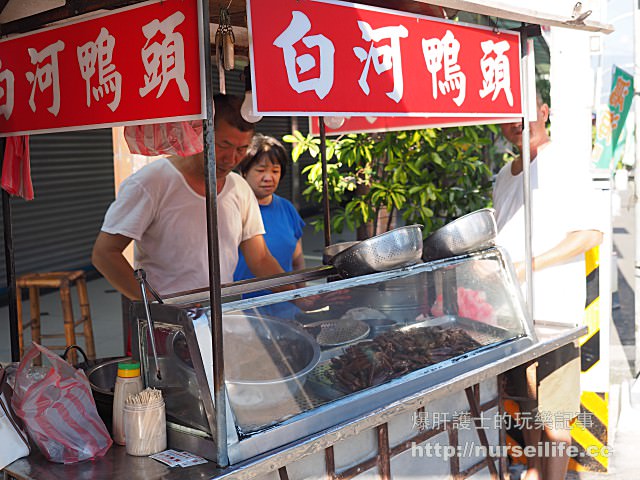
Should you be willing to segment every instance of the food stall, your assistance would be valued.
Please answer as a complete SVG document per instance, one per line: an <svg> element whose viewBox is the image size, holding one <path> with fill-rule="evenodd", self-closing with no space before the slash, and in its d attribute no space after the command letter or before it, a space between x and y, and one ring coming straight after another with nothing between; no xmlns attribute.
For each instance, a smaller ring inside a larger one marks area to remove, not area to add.
<svg viewBox="0 0 640 480"><path fill-rule="evenodd" d="M167 468L151 459L127 456L123 448L114 446L104 457L74 465L51 465L37 452L8 466L4 472L8 478L112 478L121 474L134 478L294 478L379 476L383 478L428 472L465 478L488 472L494 478L505 472L504 455L489 455L489 446L505 445L502 423L504 391L499 379L502 373L575 341L584 331L583 327L533 326L507 255L491 243L442 256L432 256L419 227L393 230L390 245L373 244L368 252L380 255L379 247L392 261L373 267L352 248L336 254L328 266L277 277L223 286L219 281L214 177L210 175L207 205L210 247L211 288L207 291L183 293L148 305L135 303L131 314L136 339L133 357L141 360L146 384L161 389L166 399L169 447L193 452L211 461L185 470ZM167 116L187 120L205 117L205 153L209 172L214 171L210 75L204 75L201 100L193 110ZM344 96L328 107L304 103L304 109L291 107L283 113L398 115L398 109L366 111L358 105L353 112L340 105L350 99ZM527 119L519 87L504 101L515 109L495 112L473 108L461 116ZM312 280L319 284L259 298L225 301L244 292ZM310 298L326 307L317 313L279 314L279 307ZM414 109L413 114L455 118L459 111L439 109L440 101ZM261 106L261 75L254 70L255 108L270 115L279 106ZM164 1L162 9L196 5L200 17L209 22L208 4ZM431 6L414 1L419 13L409 16L416 24L429 24L421 5L432 14ZM259 68L261 57L253 43L251 68ZM209 71L209 40L202 49L205 68ZM438 20L447 31L466 27ZM362 7L378 15L399 13ZM427 445L442 446L438 453L428 453ZM310 90L322 95L324 87L316 83ZM485 28L485 35L510 34ZM254 7L271 8L268 2L253 2ZM131 123L140 119L124 118L117 123ZM391 98L400 94L397 88L386 94ZM520 86L520 71L513 77ZM348 298L341 304L333 299Z"/></svg>

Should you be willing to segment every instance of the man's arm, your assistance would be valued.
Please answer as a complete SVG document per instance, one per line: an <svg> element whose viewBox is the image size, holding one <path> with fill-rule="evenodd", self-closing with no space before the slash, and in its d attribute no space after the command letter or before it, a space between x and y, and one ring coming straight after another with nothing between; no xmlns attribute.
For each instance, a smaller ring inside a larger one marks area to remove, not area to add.
<svg viewBox="0 0 640 480"><path fill-rule="evenodd" d="M292 268L295 272L295 270L303 270L305 267L305 262L302 245L302 239L299 239L294 250L292 258ZM297 285L298 288L302 288L306 286L306 282L299 282Z"/></svg>
<svg viewBox="0 0 640 480"><path fill-rule="evenodd" d="M564 240L548 251L533 258L533 270L538 271L566 261L580 254L584 254L589 250L602 242L603 236L602 232L595 230L582 230L571 232L567 235ZM525 262L515 262L514 265L519 280L524 282L525 276Z"/></svg>
<svg viewBox="0 0 640 480"><path fill-rule="evenodd" d="M292 266L293 270L301 270L305 268L305 263L302 244L302 239L299 239L294 250L292 260Z"/></svg>
<svg viewBox="0 0 640 480"><path fill-rule="evenodd" d="M239 247L243 254L247 265L253 274L257 277L262 277L284 273L284 271L278 262L271 254L266 245L263 235L257 235L240 243ZM284 291L293 289L295 286L290 285L271 289L274 291Z"/></svg>
<svg viewBox="0 0 640 480"><path fill-rule="evenodd" d="M121 293L132 300L141 300L141 292L139 284L135 278L133 273L133 269L122 253L132 240L131 238L118 234L111 234L101 231L98 236L93 247L92 258L92 262L97 269L109 282L114 287Z"/></svg>

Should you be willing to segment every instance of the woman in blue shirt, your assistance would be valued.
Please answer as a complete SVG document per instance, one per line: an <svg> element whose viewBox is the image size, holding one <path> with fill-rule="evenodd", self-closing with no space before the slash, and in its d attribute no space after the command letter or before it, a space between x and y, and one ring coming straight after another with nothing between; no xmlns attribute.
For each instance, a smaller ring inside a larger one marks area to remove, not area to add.
<svg viewBox="0 0 640 480"><path fill-rule="evenodd" d="M305 265L303 254L301 237L303 232L304 222L291 202L275 194L277 188L281 179L286 173L286 167L289 161L289 155L280 142L274 138L257 134L254 138L245 159L240 166L241 174L249 184L257 197L266 233L264 237L269 250L286 272L303 269ZM247 266L241 253L234 275L234 281L255 278ZM271 292L267 291L260 291L245 295L248 297L258 296Z"/></svg>

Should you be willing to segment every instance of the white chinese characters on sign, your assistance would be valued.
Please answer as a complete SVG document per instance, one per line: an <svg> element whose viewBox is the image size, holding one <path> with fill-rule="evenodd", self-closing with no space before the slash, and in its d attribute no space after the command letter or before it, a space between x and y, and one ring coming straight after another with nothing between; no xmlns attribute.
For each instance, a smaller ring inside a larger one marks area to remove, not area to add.
<svg viewBox="0 0 640 480"><path fill-rule="evenodd" d="M115 65L111 63L115 44L115 38L109 34L108 29L102 28L95 42L89 42L77 48L77 56L81 74L86 83L86 101L88 108L91 104L91 92L97 102L107 94L113 93L113 100L106 105L114 112L120 103L122 79L121 75L116 69ZM98 86L92 88L91 81L96 72L96 63L98 70Z"/></svg>
<svg viewBox="0 0 640 480"><path fill-rule="evenodd" d="M14 75L9 69L2 69L2 63L0 60L0 115L3 115L7 121L12 114L14 103Z"/></svg>
<svg viewBox="0 0 640 480"><path fill-rule="evenodd" d="M495 101L502 89L507 99L509 105L513 107L513 95L511 91L510 78L510 66L508 57L504 54L510 47L507 41L493 42L491 39L480 43L484 54L480 62L483 79L482 83L483 87L479 92L481 98L485 98L489 93L493 92L492 101ZM493 52L494 56L490 56Z"/></svg>
<svg viewBox="0 0 640 480"><path fill-rule="evenodd" d="M147 40L141 54L146 74L144 78L145 83L143 87L138 90L142 98L159 86L156 98L160 97L167 87L170 81L174 80L184 101L189 101L189 88L185 78L184 39L182 35L173 30L184 21L185 17L182 12L178 11L162 21L154 20L141 28ZM162 43L150 42L158 35L163 36Z"/></svg>
<svg viewBox="0 0 640 480"><path fill-rule="evenodd" d="M363 21L357 21L358 25L362 33L363 40L371 42L368 53L364 48L354 46L353 50L360 62L365 62L364 68L358 82L361 88L367 96L370 92L370 88L367 82L367 78L372 62L377 75L392 69L393 69L394 88L391 92L387 92L386 95L397 103L401 100L403 95L404 85L402 70L402 60L400 44L400 38L406 38L408 35L408 30L403 25L383 27L376 29L372 29L370 25ZM390 39L390 45L374 46L374 42L378 42L384 39Z"/></svg>
<svg viewBox="0 0 640 480"><path fill-rule="evenodd" d="M36 111L35 97L36 85L40 92L44 92L47 88L52 88L52 105L47 108L54 116L57 116L60 108L60 87L58 61L58 53L64 49L65 45L60 39L58 41L46 47L39 52L33 48L28 48L28 52L32 64L37 66L35 72L27 72L26 75L28 81L32 84L32 88L29 100L29 105L32 111Z"/></svg>
<svg viewBox="0 0 640 480"><path fill-rule="evenodd" d="M448 29L442 39L434 38L422 40L422 48L426 66L432 77L432 90L433 98L437 100L438 94L438 86L441 93L445 95L455 90L460 92L453 100L459 107L463 104L466 94L466 77L458 63L458 57L460 50L460 44L451 31ZM438 73L444 69L444 80L438 80Z"/></svg>
<svg viewBox="0 0 640 480"><path fill-rule="evenodd" d="M293 18L289 25L275 40L273 44L282 49L289 84L298 93L309 91L314 91L319 98L323 99L332 88L334 79L334 58L335 48L332 42L325 36L320 34L316 35L305 36L311 29L311 23L309 19L304 13L297 11L292 11ZM309 53L298 55L294 45L301 40L308 49L318 47L319 53L319 62ZM300 80L299 75L309 71L317 65L319 66L319 74L317 78L311 78L304 80Z"/></svg>

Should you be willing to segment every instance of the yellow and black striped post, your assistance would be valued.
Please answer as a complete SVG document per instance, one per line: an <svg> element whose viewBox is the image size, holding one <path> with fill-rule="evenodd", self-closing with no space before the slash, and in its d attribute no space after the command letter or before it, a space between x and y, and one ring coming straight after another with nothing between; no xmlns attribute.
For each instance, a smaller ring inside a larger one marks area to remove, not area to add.
<svg viewBox="0 0 640 480"><path fill-rule="evenodd" d="M603 448L608 443L608 404L609 396L608 375L604 376L605 382L595 382L599 391L590 391L594 385L593 376L597 376L600 369L604 367L608 369L608 361L602 361L602 350L607 348L608 335L601 335L600 261L600 247L595 247L585 254L587 286L587 298L585 310L585 323L589 330L579 341L581 348L581 382L583 386L581 394L581 411L572 428L573 444L578 447L579 454L570 460L570 469L578 471L606 472L608 468L608 459Z"/></svg>

